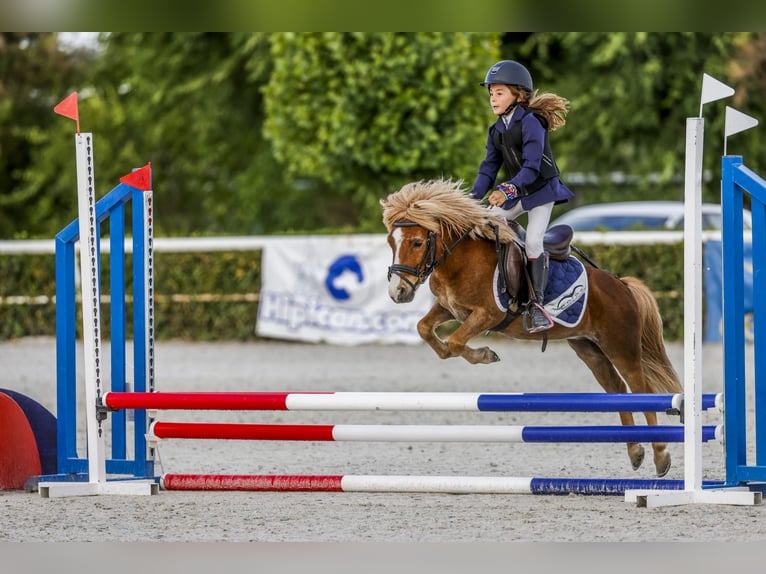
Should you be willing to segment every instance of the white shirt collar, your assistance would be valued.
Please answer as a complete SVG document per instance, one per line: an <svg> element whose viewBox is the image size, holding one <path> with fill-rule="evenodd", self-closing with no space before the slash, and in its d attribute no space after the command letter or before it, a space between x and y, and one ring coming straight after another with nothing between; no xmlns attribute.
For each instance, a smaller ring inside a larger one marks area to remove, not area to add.
<svg viewBox="0 0 766 574"><path fill-rule="evenodd" d="M501 116L505 126L507 128L513 116L518 108L518 104L511 113L506 116Z"/></svg>

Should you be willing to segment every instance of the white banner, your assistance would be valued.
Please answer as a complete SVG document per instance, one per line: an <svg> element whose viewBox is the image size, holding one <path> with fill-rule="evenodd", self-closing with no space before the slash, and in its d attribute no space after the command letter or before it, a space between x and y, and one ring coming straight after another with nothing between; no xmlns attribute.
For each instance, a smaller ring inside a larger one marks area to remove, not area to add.
<svg viewBox="0 0 766 574"><path fill-rule="evenodd" d="M288 238L276 240L264 248L262 263L262 284L256 330L259 336L283 339L348 345L370 343L415 343L421 341L416 329L417 322L430 308L434 300L427 283L421 286L413 302L396 305L387 294L387 270L392 261L392 252L383 235L349 235Z"/></svg>

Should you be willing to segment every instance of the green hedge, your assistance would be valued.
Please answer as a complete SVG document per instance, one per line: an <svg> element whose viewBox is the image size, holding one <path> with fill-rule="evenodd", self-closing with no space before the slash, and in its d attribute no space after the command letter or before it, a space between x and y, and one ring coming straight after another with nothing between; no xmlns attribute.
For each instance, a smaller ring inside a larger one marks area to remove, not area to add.
<svg viewBox="0 0 766 574"><path fill-rule="evenodd" d="M53 255L28 255L24 256L0 256L0 297L28 296L33 297L44 296L52 302L45 304L34 304L24 305L3 303L0 307L0 340L4 340L26 336L51 335L55 334L55 306L52 301L55 294L55 260Z"/></svg>
<svg viewBox="0 0 766 574"><path fill-rule="evenodd" d="M158 339L210 340L234 340L245 341L257 339L254 329L258 306L257 297L261 287L261 251L244 252L238 251L205 253L155 253L155 295L156 335ZM683 336L683 243L637 246L609 245L585 245L582 250L599 266L621 276L631 275L643 279L655 294L663 317L666 340L681 340ZM0 256L0 297L26 296L31 297L46 296L50 302L39 304L10 304L4 300L0 307L0 341L26 336L55 335L55 264L53 255L26 255L22 256ZM108 257L103 256L102 295L108 295ZM109 305L102 305L102 321L105 339L109 332ZM130 319L131 306L128 302L128 314Z"/></svg>
<svg viewBox="0 0 766 574"><path fill-rule="evenodd" d="M632 246L624 245L592 245L581 247L588 257L601 268L606 269L619 276L634 276L645 282L652 291L658 303L664 324L665 339L672 341L682 340L684 332L683 317L684 310L683 243Z"/></svg>

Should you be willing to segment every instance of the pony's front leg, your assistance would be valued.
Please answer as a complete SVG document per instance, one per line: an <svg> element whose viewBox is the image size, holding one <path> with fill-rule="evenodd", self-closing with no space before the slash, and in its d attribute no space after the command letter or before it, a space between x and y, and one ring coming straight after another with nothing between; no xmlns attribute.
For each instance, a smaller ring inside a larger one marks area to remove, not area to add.
<svg viewBox="0 0 766 574"><path fill-rule="evenodd" d="M468 316L458 329L453 332L447 340L447 344L452 356L461 356L471 364L486 364L500 361L500 359L494 351L488 347L472 348L467 345L468 341L485 331L490 326L494 325L491 315L481 310L475 310Z"/></svg>
<svg viewBox="0 0 766 574"><path fill-rule="evenodd" d="M435 329L440 325L455 318L451 312L436 302L428 312L421 319L417 325L417 329L420 336L436 353L441 359L446 359L457 355L452 354L448 345L436 334Z"/></svg>

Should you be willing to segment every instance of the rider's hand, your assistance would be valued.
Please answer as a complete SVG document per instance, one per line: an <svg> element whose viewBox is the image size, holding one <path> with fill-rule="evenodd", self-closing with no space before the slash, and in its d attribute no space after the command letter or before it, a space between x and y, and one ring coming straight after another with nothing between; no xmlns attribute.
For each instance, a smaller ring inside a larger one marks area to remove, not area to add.
<svg viewBox="0 0 766 574"><path fill-rule="evenodd" d="M518 191L515 185L509 181L500 184L497 189L493 191L488 200L490 205L501 207L506 201L516 198L518 195Z"/></svg>
<svg viewBox="0 0 766 574"><path fill-rule="evenodd" d="M507 200L505 193L497 189L490 194L488 201L490 205L499 207L503 205Z"/></svg>

